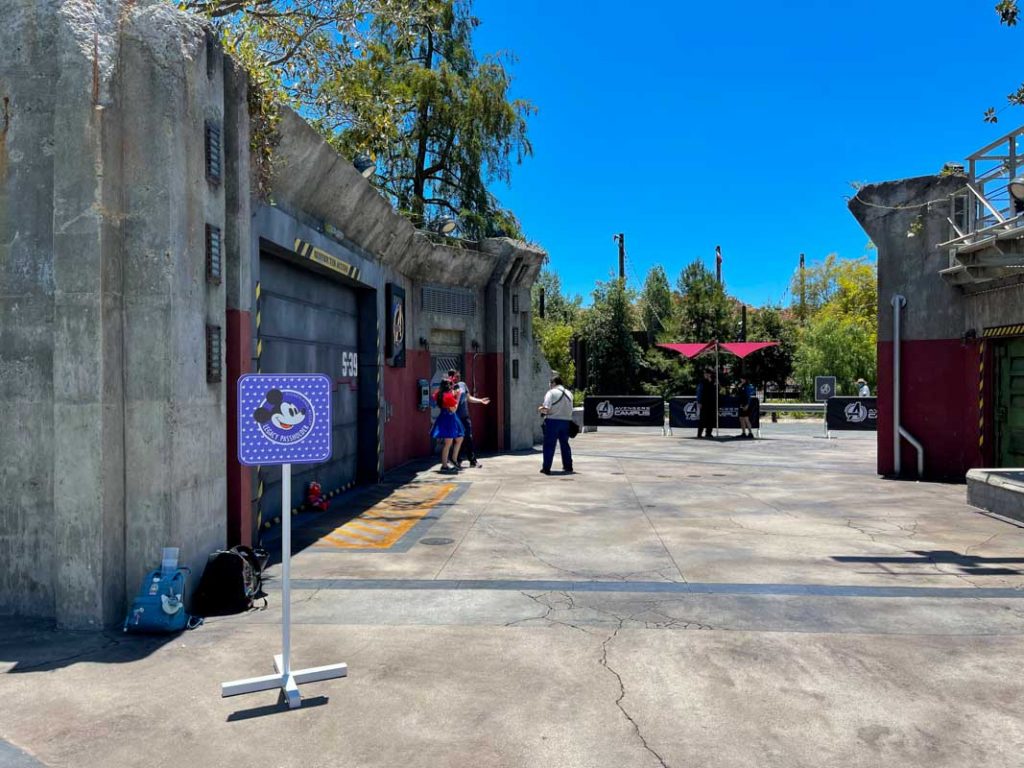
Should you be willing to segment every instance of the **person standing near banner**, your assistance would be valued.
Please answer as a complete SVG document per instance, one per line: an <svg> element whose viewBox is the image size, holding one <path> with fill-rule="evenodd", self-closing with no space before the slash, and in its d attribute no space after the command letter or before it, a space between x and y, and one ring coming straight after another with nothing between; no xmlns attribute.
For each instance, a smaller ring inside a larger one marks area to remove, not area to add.
<svg viewBox="0 0 1024 768"><path fill-rule="evenodd" d="M703 373L703 380L697 383L696 398L699 409L699 421L697 433L697 439L704 437L711 440L716 421L715 417L716 399L715 386L711 371L707 369Z"/></svg>
<svg viewBox="0 0 1024 768"><path fill-rule="evenodd" d="M479 466L475 452L472 425L469 409L469 403L487 405L491 402L489 398L477 398L470 394L469 389L465 382L461 380L461 373L454 369L449 369L448 374L453 390L458 395L458 402L456 413L462 424L464 432L464 437L461 450L454 458L455 466L461 466L464 454L468 458L470 467L474 468Z"/></svg>
<svg viewBox="0 0 1024 768"><path fill-rule="evenodd" d="M870 397L870 389L867 383L863 378L860 378L855 382L858 387L858 397Z"/></svg>
<svg viewBox="0 0 1024 768"><path fill-rule="evenodd" d="M753 438L754 436L751 424L751 410L753 406L753 400L756 396L756 390L746 376L741 376L738 389L739 403L739 421L741 429L741 437Z"/></svg>
<svg viewBox="0 0 1024 768"><path fill-rule="evenodd" d="M544 434L542 474L550 475L556 441L560 445L561 461L564 472L570 474L574 472L572 455L569 443L569 428L573 412L573 393L566 389L559 375L555 374L551 378L549 391L545 395L543 403L537 410L544 416L543 430Z"/></svg>

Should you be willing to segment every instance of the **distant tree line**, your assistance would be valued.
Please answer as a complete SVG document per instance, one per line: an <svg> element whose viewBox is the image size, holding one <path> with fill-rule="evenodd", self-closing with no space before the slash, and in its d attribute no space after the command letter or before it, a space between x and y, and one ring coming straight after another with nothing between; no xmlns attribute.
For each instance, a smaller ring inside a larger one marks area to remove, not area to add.
<svg viewBox="0 0 1024 768"><path fill-rule="evenodd" d="M747 307L744 325L744 307L699 259L682 269L673 286L660 264L650 269L640 290L629 287L623 278L596 283L590 306L584 307L581 296L565 296L557 273L545 269L534 287L535 333L550 364L571 382L577 374L572 350L585 349L585 392L597 394L656 394L665 397L693 393L702 369L714 367L714 355L705 354L692 361L656 346L660 342L777 341L780 345L757 352L742 361L724 352L720 357L720 381L728 389L744 374L760 389L798 392L801 398L812 398L814 376L836 375L841 394L855 393L855 381L863 376L874 392L876 376L877 296L876 267L867 258L844 260L833 254L793 275L790 303ZM541 291L544 295L545 317L539 317Z"/></svg>

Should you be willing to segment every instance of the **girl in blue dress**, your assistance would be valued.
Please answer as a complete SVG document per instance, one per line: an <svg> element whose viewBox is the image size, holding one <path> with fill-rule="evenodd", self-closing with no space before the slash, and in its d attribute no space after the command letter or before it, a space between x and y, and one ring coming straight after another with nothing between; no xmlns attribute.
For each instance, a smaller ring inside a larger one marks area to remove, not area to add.
<svg viewBox="0 0 1024 768"><path fill-rule="evenodd" d="M461 422L456 413L458 402L458 395L452 391L450 382L443 378L434 397L440 412L434 424L431 434L432 438L444 440L441 454L442 465L439 471L443 474L453 474L458 472L458 468L453 459L458 456L464 433ZM449 464L449 455L453 460Z"/></svg>

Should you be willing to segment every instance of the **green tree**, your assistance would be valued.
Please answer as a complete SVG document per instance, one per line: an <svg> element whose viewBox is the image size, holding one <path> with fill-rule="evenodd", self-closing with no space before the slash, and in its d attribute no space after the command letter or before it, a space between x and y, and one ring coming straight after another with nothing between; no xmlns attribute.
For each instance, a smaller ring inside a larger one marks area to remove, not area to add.
<svg viewBox="0 0 1024 768"><path fill-rule="evenodd" d="M585 316L582 334L587 346L587 391L597 394L633 394L640 390L639 372L641 364L641 352L633 337L634 315L630 294L622 277L605 283L598 282L593 295L593 302Z"/></svg>
<svg viewBox="0 0 1024 768"><path fill-rule="evenodd" d="M677 395L692 394L695 387L695 363L684 358L679 354L655 347L651 347L643 352L641 374L640 372L641 387L644 394L657 395L666 399Z"/></svg>
<svg viewBox="0 0 1024 768"><path fill-rule="evenodd" d="M697 260L683 269L676 284L679 295L678 304L679 341L697 342L718 340L731 342L736 336L737 319L734 304L726 294L724 288L702 262Z"/></svg>
<svg viewBox="0 0 1024 768"><path fill-rule="evenodd" d="M242 57L251 72L275 71L272 91L295 105L343 154L372 153L378 166L374 181L418 227L446 215L458 216L464 236L475 237L498 235L523 236L512 212L502 208L487 186L494 181L509 182L512 165L532 153L525 122L534 109L528 101L509 99L510 78L505 66L510 57L476 56L471 35L480 22L471 14L471 0L192 0L184 5L215 19L222 28L228 50Z"/></svg>
<svg viewBox="0 0 1024 768"><path fill-rule="evenodd" d="M638 303L638 310L641 326L646 331L649 345L657 339L672 325L673 304L671 287L663 266L655 265L648 272Z"/></svg>
<svg viewBox="0 0 1024 768"><path fill-rule="evenodd" d="M812 268L815 291L814 311L805 327L800 331L794 361L794 375L806 395L813 391L813 377L820 375L837 376L840 392L853 393L855 380L862 376L874 387L876 376L877 307L877 274L875 265L864 259L840 259L832 254L823 263Z"/></svg>
<svg viewBox="0 0 1024 768"><path fill-rule="evenodd" d="M798 334L798 324L794 315L787 310L776 306L766 306L754 310L749 316L748 338L752 341L779 341L779 346L764 349L745 359L743 366L744 371L752 381L761 386L772 385L777 388L784 388L793 371L793 358L796 351Z"/></svg>
<svg viewBox="0 0 1024 768"><path fill-rule="evenodd" d="M837 290L836 277L840 260L836 253L827 255L823 261L810 264L803 269L803 274L798 270L791 279L790 292L794 299L794 311L801 323L805 323L823 306L831 299Z"/></svg>
<svg viewBox="0 0 1024 768"><path fill-rule="evenodd" d="M839 393L853 395L856 391L854 383L858 377L864 377L873 387L876 377L876 336L867 325L851 318L821 313L813 318L800 334L800 340L794 359L794 376L806 396L813 391L814 377L820 375L836 375Z"/></svg>
<svg viewBox="0 0 1024 768"><path fill-rule="evenodd" d="M540 318L535 316L533 320L534 330L542 351L552 369L560 374L567 385L571 386L576 374L575 363L571 355L571 342L576 332L570 325L553 320Z"/></svg>
<svg viewBox="0 0 1024 768"><path fill-rule="evenodd" d="M543 289L545 301L545 310L544 315L547 320L565 324L575 327L580 323L582 298L578 295L570 297L563 294L559 275L554 271L547 269L542 269L532 288L531 295L534 318L540 317L540 294Z"/></svg>

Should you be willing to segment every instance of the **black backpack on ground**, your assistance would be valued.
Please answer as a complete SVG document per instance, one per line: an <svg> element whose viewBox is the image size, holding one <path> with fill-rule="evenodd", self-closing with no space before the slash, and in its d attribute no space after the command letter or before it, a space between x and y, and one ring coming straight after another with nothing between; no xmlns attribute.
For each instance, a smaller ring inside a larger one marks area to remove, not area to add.
<svg viewBox="0 0 1024 768"><path fill-rule="evenodd" d="M192 613L201 617L233 614L248 611L253 607L254 600L266 595L262 590L262 572L268 558L268 553L261 549L255 550L240 544L228 550L218 550L210 555L193 598Z"/></svg>

